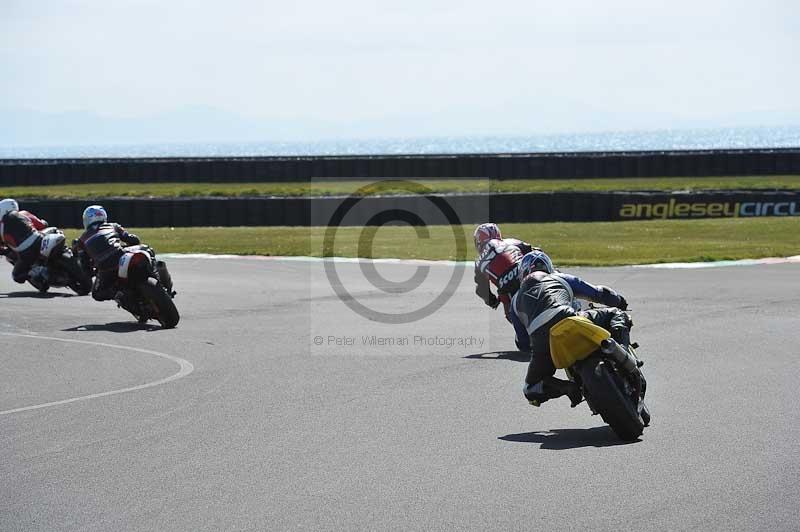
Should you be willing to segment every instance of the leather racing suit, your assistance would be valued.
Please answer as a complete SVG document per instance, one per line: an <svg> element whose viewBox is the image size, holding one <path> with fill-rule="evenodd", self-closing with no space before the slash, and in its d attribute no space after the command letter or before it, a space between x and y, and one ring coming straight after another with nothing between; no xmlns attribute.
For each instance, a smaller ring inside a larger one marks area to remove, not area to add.
<svg viewBox="0 0 800 532"><path fill-rule="evenodd" d="M42 235L32 220L34 219L41 224L40 220L26 211L10 211L0 221L0 242L3 246L3 254L13 253L14 259L14 266L12 272L13 280L18 283L25 283L28 278L29 271L39 256L42 239Z"/></svg>
<svg viewBox="0 0 800 532"><path fill-rule="evenodd" d="M475 293L489 306L495 308L502 302L506 318L515 328L515 342L520 350L528 351L528 336L523 327L510 311L511 299L519 287L519 282L517 272L517 266L522 257L533 249L532 244L516 239L491 239L484 245L478 258L475 262L474 278L476 285ZM490 284L495 284L497 296L491 291Z"/></svg>
<svg viewBox="0 0 800 532"><path fill-rule="evenodd" d="M489 306L496 308L502 301L507 316L511 297L516 291L519 285L517 277L517 264L523 255L531 251L533 247L528 243L517 239L490 239L483 247L479 257L475 262L475 272L476 294ZM493 294L490 288L490 283L495 285L497 289L497 297Z"/></svg>
<svg viewBox="0 0 800 532"><path fill-rule="evenodd" d="M120 257L124 254L123 243L129 245L140 245L140 239L135 235L128 232L119 224L106 222L91 224L79 238L76 244L79 253L85 253L97 270L97 274L92 291L93 298L98 301L113 299Z"/></svg>
<svg viewBox="0 0 800 532"><path fill-rule="evenodd" d="M551 328L561 320L570 316L581 315L609 331L614 339L627 348L630 343L629 331L632 323L627 313L622 310L628 307L625 299L609 287L592 285L575 276L558 272L550 274L536 270L524 279L512 302L511 311L526 329L530 340L531 358L525 380L524 394L534 405L567 393L575 406L580 400L580 392L574 383L555 378L555 368L550 355L549 333ZM576 297L608 306L603 308L580 311Z"/></svg>
<svg viewBox="0 0 800 532"><path fill-rule="evenodd" d="M34 214L26 210L18 211L30 220L34 228L39 231L43 231L49 227L48 223L45 219L41 219Z"/></svg>

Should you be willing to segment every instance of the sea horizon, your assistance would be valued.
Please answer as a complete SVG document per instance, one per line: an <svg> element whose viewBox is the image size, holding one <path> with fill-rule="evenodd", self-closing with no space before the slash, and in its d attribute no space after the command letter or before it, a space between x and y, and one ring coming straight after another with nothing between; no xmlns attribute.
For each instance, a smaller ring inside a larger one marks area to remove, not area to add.
<svg viewBox="0 0 800 532"><path fill-rule="evenodd" d="M302 141L192 142L111 144L74 144L39 146L0 146L0 159L133 158L142 157L214 157L421 155L520 153L602 152L738 149L800 148L800 126L765 127L744 127L554 134L550 135L512 135L412 137Z"/></svg>

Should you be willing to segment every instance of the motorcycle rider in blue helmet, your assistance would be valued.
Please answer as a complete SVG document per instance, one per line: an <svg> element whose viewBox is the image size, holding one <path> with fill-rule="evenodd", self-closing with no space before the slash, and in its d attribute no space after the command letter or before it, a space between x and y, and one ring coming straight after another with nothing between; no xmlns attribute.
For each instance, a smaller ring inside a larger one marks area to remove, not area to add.
<svg viewBox="0 0 800 532"><path fill-rule="evenodd" d="M567 317L579 315L608 330L616 341L626 348L630 345L630 328L633 324L625 311L627 304L625 298L608 287L590 284L575 276L556 271L549 256L541 250L535 250L523 256L518 267L520 287L512 300L511 308L514 315L526 329L530 340L531 359L526 376L523 392L530 404L537 406L546 401L566 394L570 399L573 407L583 401L579 386L572 382L554 377L555 371L550 352L549 333L553 326ZM602 304L608 307L581 311L577 299L582 299Z"/></svg>
<svg viewBox="0 0 800 532"><path fill-rule="evenodd" d="M93 299L100 301L112 299L115 294L115 287L120 256L124 254L123 245L140 245L140 239L135 235L130 233L117 223L109 223L107 211L101 205L92 205L85 209L82 216L85 231L76 241L76 251L88 257L97 272L92 292Z"/></svg>

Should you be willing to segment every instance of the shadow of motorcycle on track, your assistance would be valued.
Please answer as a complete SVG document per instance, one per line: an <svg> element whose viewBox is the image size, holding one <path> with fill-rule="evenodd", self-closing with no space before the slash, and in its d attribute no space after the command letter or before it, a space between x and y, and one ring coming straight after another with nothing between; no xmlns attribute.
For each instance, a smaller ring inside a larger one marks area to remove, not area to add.
<svg viewBox="0 0 800 532"><path fill-rule="evenodd" d="M164 329L161 326L147 323L127 322L111 322L104 324L88 324L62 329L62 332L78 332L101 331L120 333L143 331L149 332Z"/></svg>
<svg viewBox="0 0 800 532"><path fill-rule="evenodd" d="M531 356L530 354L519 351L498 351L492 352L480 353L464 356L465 359L484 360L507 360L519 362L530 362Z"/></svg>
<svg viewBox="0 0 800 532"><path fill-rule="evenodd" d="M540 443L540 449L553 450L562 450L586 447L604 447L633 444L642 440L623 441L617 438L613 430L607 426L584 429L557 429L505 435L497 438L503 441L525 443Z"/></svg>
<svg viewBox="0 0 800 532"><path fill-rule="evenodd" d="M19 292L0 293L0 298L22 298L45 299L62 298L77 297L76 294L59 292L17 291Z"/></svg>

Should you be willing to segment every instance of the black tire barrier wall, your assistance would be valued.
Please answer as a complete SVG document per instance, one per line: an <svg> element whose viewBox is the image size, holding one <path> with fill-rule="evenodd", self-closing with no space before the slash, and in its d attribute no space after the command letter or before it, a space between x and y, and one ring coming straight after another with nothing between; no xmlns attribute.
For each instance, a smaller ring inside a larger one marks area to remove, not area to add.
<svg viewBox="0 0 800 532"><path fill-rule="evenodd" d="M490 220L500 223L570 221L574 222L727 217L800 216L800 191L777 192L737 191L699 193L642 193L620 192L603 193L559 192L550 193L434 196L438 202L447 202L464 225ZM131 227L279 226L326 226L345 198L328 198L154 199L99 199L114 220ZM437 205L424 196L365 197L353 207L340 225L381 225L392 220L379 214L403 210L413 213L430 225L448 223ZM48 220L51 225L64 228L80 228L83 208L99 200L22 200L21 206Z"/></svg>
<svg viewBox="0 0 800 532"><path fill-rule="evenodd" d="M576 179L583 178L769 175L800 174L800 148L781 149L636 152L593 152L571 153L370 156L213 158L111 159L0 159L0 186L14 186L97 183L146 182L303 182L323 180L406 178L439 179Z"/></svg>

